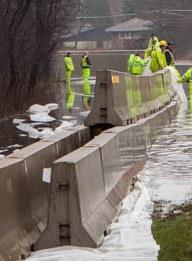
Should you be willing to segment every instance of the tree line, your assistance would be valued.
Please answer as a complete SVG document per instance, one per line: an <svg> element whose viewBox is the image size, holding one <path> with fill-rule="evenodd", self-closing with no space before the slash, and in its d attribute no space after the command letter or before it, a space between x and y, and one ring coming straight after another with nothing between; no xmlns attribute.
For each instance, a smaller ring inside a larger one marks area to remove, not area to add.
<svg viewBox="0 0 192 261"><path fill-rule="evenodd" d="M0 5L0 97L1 101L0 106L0 114L6 114L20 112L26 108L36 96L36 102L46 91L48 85L44 84L48 81L50 69L50 64L51 58L59 42L60 35L65 32L68 27L71 20L73 19L80 4L79 0L1 0Z"/></svg>

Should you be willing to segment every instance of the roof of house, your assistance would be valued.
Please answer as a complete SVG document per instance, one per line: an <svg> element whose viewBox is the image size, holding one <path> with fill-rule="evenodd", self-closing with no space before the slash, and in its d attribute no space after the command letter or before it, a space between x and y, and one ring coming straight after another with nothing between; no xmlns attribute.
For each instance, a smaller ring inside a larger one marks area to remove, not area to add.
<svg viewBox="0 0 192 261"><path fill-rule="evenodd" d="M107 28L105 27L94 27L96 28L91 28L85 31L82 31L69 37L65 37L65 41L92 41L105 40L103 39L108 40L110 39L110 35L106 33L105 29Z"/></svg>
<svg viewBox="0 0 192 261"><path fill-rule="evenodd" d="M150 30L153 24L153 22L149 20L143 20L138 18L134 18L127 21L116 25L107 29L106 28L106 32L112 33L115 32L128 32L139 31Z"/></svg>

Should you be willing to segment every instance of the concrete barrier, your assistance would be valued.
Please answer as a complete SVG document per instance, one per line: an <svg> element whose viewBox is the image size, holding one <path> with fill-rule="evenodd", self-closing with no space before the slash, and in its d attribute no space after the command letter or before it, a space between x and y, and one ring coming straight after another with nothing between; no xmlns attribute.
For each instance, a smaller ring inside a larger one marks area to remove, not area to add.
<svg viewBox="0 0 192 261"><path fill-rule="evenodd" d="M74 245L88 247L96 247L100 245L104 237L104 234L110 224L116 217L123 199L131 188L133 184L134 176L141 170L147 159L147 151L150 147L156 136L160 132L162 124L168 124L177 110L177 101L173 100L167 107L156 113L133 124L123 127L117 127L107 130L77 150L57 160L53 165L51 189L51 195L49 204L48 225L41 237L35 245L35 249L40 249L65 245Z"/></svg>
<svg viewBox="0 0 192 261"><path fill-rule="evenodd" d="M125 73L107 70L109 71L98 71L97 76L96 83L95 98L93 104L92 109L85 122L87 126L107 125L118 126L127 125L139 119L147 116L161 109L169 103L175 95L175 93L172 87L170 72L165 70L152 75L144 76L135 76Z"/></svg>
<svg viewBox="0 0 192 261"><path fill-rule="evenodd" d="M0 210L0 222L1 226L0 233L0 261L6 261L10 260L13 261L19 260L27 255L31 251L31 247L38 239L40 235L45 229L47 223L48 201L50 189L50 183L44 183L42 180L43 168L51 168L53 161L62 156L80 147L90 140L90 129L83 127L77 127L69 130L33 144L17 152L11 154L0 162L0 185L1 189Z"/></svg>

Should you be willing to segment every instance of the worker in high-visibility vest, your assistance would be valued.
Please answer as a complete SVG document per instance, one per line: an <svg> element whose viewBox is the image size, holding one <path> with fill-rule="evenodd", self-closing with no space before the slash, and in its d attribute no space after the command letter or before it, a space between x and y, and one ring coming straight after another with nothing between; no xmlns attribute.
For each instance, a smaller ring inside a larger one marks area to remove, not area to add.
<svg viewBox="0 0 192 261"><path fill-rule="evenodd" d="M182 82L182 83L186 82L189 83L189 92L192 96L192 68L190 68L183 74L184 75L180 77L178 81L178 82Z"/></svg>
<svg viewBox="0 0 192 261"><path fill-rule="evenodd" d="M64 64L66 79L66 106L68 110L71 110L73 108L75 100L75 97L71 82L71 77L74 70L74 66L72 58L70 52L67 52L66 56L64 58Z"/></svg>
<svg viewBox="0 0 192 261"><path fill-rule="evenodd" d="M150 56L151 56L152 51L153 51L159 48L159 39L154 35L156 34L152 34L150 39L149 40L148 46L146 50L145 51L144 57L146 58Z"/></svg>
<svg viewBox="0 0 192 261"><path fill-rule="evenodd" d="M135 55L131 54L128 60L128 72L135 75L142 75L144 68L147 64L149 61L149 59L148 58L144 59L143 60L137 52Z"/></svg>
<svg viewBox="0 0 192 261"><path fill-rule="evenodd" d="M189 98L190 110L192 113L192 68L190 68L179 78L178 82L181 83L189 83Z"/></svg>
<svg viewBox="0 0 192 261"><path fill-rule="evenodd" d="M172 49L174 45L174 43L173 42L169 42L168 41L167 46L165 50L165 54L167 65L172 67L172 70L174 70L177 77L178 79L181 76L179 72L176 68L175 63L175 57Z"/></svg>
<svg viewBox="0 0 192 261"><path fill-rule="evenodd" d="M151 72L156 72L165 68L167 65L165 54L165 50L167 46L167 42L165 40L161 40L159 43L159 45L158 49L157 49L153 51L152 50L151 57L151 62L150 66Z"/></svg>
<svg viewBox="0 0 192 261"><path fill-rule="evenodd" d="M183 74L184 75L180 77L179 82L189 82L191 86L192 82L192 68L190 68Z"/></svg>
<svg viewBox="0 0 192 261"><path fill-rule="evenodd" d="M82 72L83 82L83 92L84 96L83 97L83 103L84 107L88 110L90 110L90 105L91 97L90 99L91 93L91 87L89 81L91 74L91 63L89 57L89 53L87 52L82 56L81 63Z"/></svg>
<svg viewBox="0 0 192 261"><path fill-rule="evenodd" d="M170 65L174 66L175 64L175 59L172 48L173 44L173 42L168 42L165 50L166 61L168 66Z"/></svg>

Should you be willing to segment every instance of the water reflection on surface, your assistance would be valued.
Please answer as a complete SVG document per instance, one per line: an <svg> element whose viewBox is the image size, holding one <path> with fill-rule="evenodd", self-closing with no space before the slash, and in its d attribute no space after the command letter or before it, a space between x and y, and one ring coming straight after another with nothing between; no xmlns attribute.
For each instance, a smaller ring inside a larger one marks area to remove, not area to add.
<svg viewBox="0 0 192 261"><path fill-rule="evenodd" d="M0 120L0 159L16 150L20 149L35 142L39 139L38 133L41 133L40 138L46 137L46 135L52 135L55 131L59 131L72 125L82 124L84 119L86 115L85 111L86 109L83 103L83 94L82 96L83 82L81 81L75 81L77 82L72 82L72 84L75 94L72 94L72 98L68 95L66 91L66 87L63 83L59 83L57 87L58 88L57 97L57 102L59 105L59 109L50 113L50 118L54 116L55 120L51 122L40 122L36 121L34 115L31 119L29 113L18 115L8 119L4 119ZM95 80L91 80L90 83L93 91L94 89ZM72 102L72 106L66 103L68 98L72 99L68 102ZM31 131L31 135L29 135L29 131ZM22 122L19 121L22 119ZM25 131L22 130L25 129Z"/></svg>
<svg viewBox="0 0 192 261"><path fill-rule="evenodd" d="M143 171L143 179L149 191L153 201L157 202L161 201L163 206L167 209L164 210L167 211L171 205L176 204L176 205L181 204L187 201L191 201L192 197L192 175L191 171L192 137L192 113L186 106L182 105L180 109L179 113L177 117L172 123L170 127L164 129L164 133L157 140L149 153L149 159Z"/></svg>

